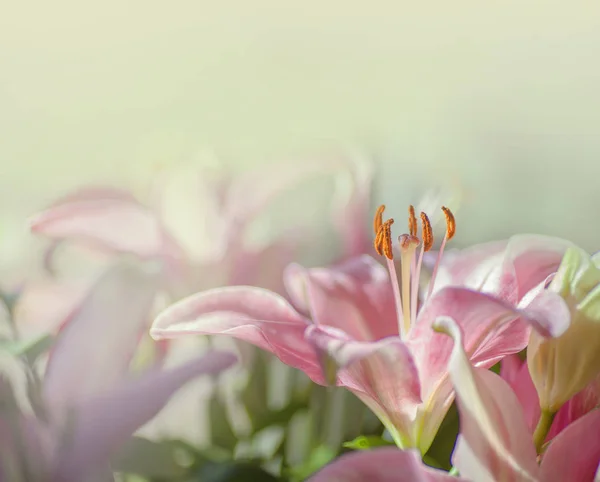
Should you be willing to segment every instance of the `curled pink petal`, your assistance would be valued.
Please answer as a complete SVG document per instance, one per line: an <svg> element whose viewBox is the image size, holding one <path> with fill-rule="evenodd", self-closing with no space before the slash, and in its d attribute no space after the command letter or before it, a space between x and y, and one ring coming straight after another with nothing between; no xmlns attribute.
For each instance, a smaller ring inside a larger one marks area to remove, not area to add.
<svg viewBox="0 0 600 482"><path fill-rule="evenodd" d="M308 482L421 482L462 482L466 480L459 477L454 477L443 471L430 468L422 463L419 453L415 451L404 451L393 448L379 448L374 450L358 451L343 455L328 465L310 478Z"/></svg>
<svg viewBox="0 0 600 482"><path fill-rule="evenodd" d="M228 335L251 343L278 356L285 363L302 370L319 383L324 383L315 350L304 338L304 332L310 323L296 311L283 297L264 289L240 286L214 289L193 295L174 304L158 315L151 329L151 336L156 339L171 338L192 334L219 334Z"/></svg>
<svg viewBox="0 0 600 482"><path fill-rule="evenodd" d="M285 283L292 300L302 310L310 313L313 320L317 323L339 328L354 338L366 341L371 341L398 334L393 295L387 270L369 256L363 255L348 260L329 268L304 269L296 265L292 265L285 270Z"/></svg>
<svg viewBox="0 0 600 482"><path fill-rule="evenodd" d="M165 231L156 217L149 209L125 192L109 188L93 188L89 190L82 190L64 198L30 220L30 225L33 232L55 239L66 239L77 240L107 251L132 253L143 258L149 258L165 255L180 257L178 249Z"/></svg>
<svg viewBox="0 0 600 482"><path fill-rule="evenodd" d="M495 480L536 480L539 470L536 460L536 454L532 439L532 435L526 425L518 400L510 388L499 376L488 370L473 368L470 363L463 347L463 337L460 327L450 318L439 318L434 325L436 329L450 335L454 341L454 345L448 368L451 380L455 388L460 417L461 434L476 460L473 464L465 464L465 457L455 461L460 474L473 480L485 480L486 474L492 474ZM485 470L485 474L477 473L477 467Z"/></svg>
<svg viewBox="0 0 600 482"><path fill-rule="evenodd" d="M410 346L420 370L422 380L426 380L424 384L424 398L430 394L446 371L453 344L451 339L435 332L431 328L438 317L451 317L460 327L464 334L464 344L466 353L477 366L489 367L507 355L521 351L527 344L529 336L529 329L522 319L535 327L549 327L544 329L554 334L563 332L568 326L570 317L564 302L549 293L543 293L544 299L551 301L546 306L541 302L532 309L527 308L520 310L489 295L461 288L450 287L442 290L431 297L420 312L416 326L411 329L407 342Z"/></svg>
<svg viewBox="0 0 600 482"><path fill-rule="evenodd" d="M461 286L498 296L505 301L516 305L525 294L550 275L556 271L567 248L572 245L569 241L551 237L535 235L517 235L506 241L497 241L475 246L461 251L453 250L446 253L438 272L435 287L436 292L447 286ZM434 262L433 254L425 261L430 265Z"/></svg>
<svg viewBox="0 0 600 482"><path fill-rule="evenodd" d="M598 436L600 432L600 409L595 409L571 424L556 437L552 441L549 447L543 456L541 466L541 475L540 480L545 482L580 481L592 481L600 464L600 440Z"/></svg>
<svg viewBox="0 0 600 482"><path fill-rule="evenodd" d="M373 342L356 341L337 329L324 326L310 326L306 333L307 339L319 349L326 353L339 367L339 383L352 391L372 409L381 419L401 446L415 446L413 426L417 417L418 409L421 404L419 374L407 346L397 337L389 337Z"/></svg>
<svg viewBox="0 0 600 482"><path fill-rule="evenodd" d="M561 432L572 423L591 411L600 407L600 377L599 377L578 393L564 405L560 408L554 419L553 424L548 434L547 440L550 440ZM529 378L532 385L531 376ZM536 402L539 403L536 397Z"/></svg>

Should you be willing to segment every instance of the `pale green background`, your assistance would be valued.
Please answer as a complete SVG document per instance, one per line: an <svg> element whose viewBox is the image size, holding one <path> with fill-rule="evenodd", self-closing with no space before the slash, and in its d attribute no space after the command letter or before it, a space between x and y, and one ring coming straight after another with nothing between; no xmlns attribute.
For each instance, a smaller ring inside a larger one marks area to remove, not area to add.
<svg viewBox="0 0 600 482"><path fill-rule="evenodd" d="M593 251L600 245L598 218L600 158L600 3L593 1L380 1L205 0L12 1L2 0L0 19L0 212L4 232L0 260L6 265L14 262L26 238L23 219L57 194L84 181L113 181L138 187L158 165L188 158L200 149L211 148L233 164L245 167L338 145L361 147L381 160L383 178L376 199L404 213L406 203L429 185L446 180L462 185L468 194L460 214L459 244L495 238L521 231L547 233L571 238Z"/></svg>

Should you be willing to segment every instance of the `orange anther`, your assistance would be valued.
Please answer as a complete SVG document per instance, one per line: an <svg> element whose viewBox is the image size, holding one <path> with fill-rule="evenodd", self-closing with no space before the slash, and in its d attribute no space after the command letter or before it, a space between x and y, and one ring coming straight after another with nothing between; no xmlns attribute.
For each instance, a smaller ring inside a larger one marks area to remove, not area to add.
<svg viewBox="0 0 600 482"><path fill-rule="evenodd" d="M383 213L385 209L385 205L382 204L377 208L374 219L374 232L376 236L377 236L383 223L382 216L383 218Z"/></svg>
<svg viewBox="0 0 600 482"><path fill-rule="evenodd" d="M450 209L442 205L442 209L446 218L446 224L447 226L446 231L446 235L448 241L454 236L456 229L456 224L454 216Z"/></svg>
<svg viewBox="0 0 600 482"><path fill-rule="evenodd" d="M412 237L417 235L417 222L415 214L414 206L410 204L409 209L409 217L408 221L409 233Z"/></svg>
<svg viewBox="0 0 600 482"><path fill-rule="evenodd" d="M383 233L382 246L383 252L386 257L391 260L393 259L392 241L391 234L391 226L394 222L394 220L390 218L390 219L384 222L381 229Z"/></svg>
<svg viewBox="0 0 600 482"><path fill-rule="evenodd" d="M433 235L431 224L427 216L423 211L420 214L422 225L423 251L426 252L430 250L433 245L434 240Z"/></svg>

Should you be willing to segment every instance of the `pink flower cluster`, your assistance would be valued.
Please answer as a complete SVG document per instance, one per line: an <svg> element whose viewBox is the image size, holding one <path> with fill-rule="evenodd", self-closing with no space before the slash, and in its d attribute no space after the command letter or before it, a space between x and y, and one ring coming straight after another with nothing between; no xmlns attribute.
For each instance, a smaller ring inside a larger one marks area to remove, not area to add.
<svg viewBox="0 0 600 482"><path fill-rule="evenodd" d="M322 165L306 163L291 177L288 172L273 173L270 187L255 189L261 178L251 176L239 182L212 183L212 254L205 259L189 251L193 243L182 241L158 208L112 188L86 190L64 198L33 220L33 230L55 240L76 239L110 253L135 255L138 260L158 262L157 273L121 265L111 268L73 309L52 352L43 382L44 398L60 428L73 410L78 419L68 448L43 445L62 480L72 480L91 467L100 467L114 446L157 412L179 386L200 373L217 373L232 364L235 358L225 353L201 358L170 372L154 369L130 382L127 368L160 292L179 300L155 317L150 333L155 340L170 340L189 335L229 335L273 354L286 364L303 371L317 384L340 386L352 392L379 417L396 445L342 456L313 476L313 481L581 481L595 480L600 458L600 259L562 240L526 234L461 250L445 249L457 230L453 212L443 206L446 228L438 252L432 252L435 233L428 213L420 213L421 231L412 205L409 210L408 230L393 241L391 219L383 220L384 206L376 211L372 247L361 225L368 202L370 175L354 173L354 197L336 217L345 247L343 259L325 268L307 268L289 261L297 235L252 251L241 242L246 225L269 200L299 179L318 173ZM454 475L424 465L421 458L431 446L448 411L456 400L460 416L460 431L453 454ZM489 369L501 362L500 376ZM270 267L277 276L262 276ZM46 437L39 428L37 439Z"/></svg>
<svg viewBox="0 0 600 482"><path fill-rule="evenodd" d="M441 250L457 229L453 214L445 208L447 228L440 252L432 255L433 231L427 215L422 213L422 238L418 237L413 207L409 212L409 233L399 236L397 247L391 242L391 221L382 221L383 208L378 209L375 220L375 250L387 258L388 271L367 253L327 268L305 268L292 263L283 273L288 297L263 289L245 286L227 287L201 292L176 303L158 315L150 332L156 340L195 334L222 334L245 340L278 356L283 362L304 371L317 384L335 383L353 392L378 415L401 450L383 449L344 456L315 476L314 480L450 480L446 473L427 468L419 460L432 443L450 405L457 399L462 426L452 459L463 480L534 480L541 481L592 480L600 462L600 417L597 378L600 368L593 355L583 359L572 347L572 338L580 333L577 343L592 345L582 353L598 350L598 292L600 273L593 259L564 240L528 235L448 253L445 259ZM423 263L432 267L428 284L420 281ZM525 365L516 355L532 344ZM488 369L503 360L502 377ZM395 258L399 251L401 276L397 277Z"/></svg>

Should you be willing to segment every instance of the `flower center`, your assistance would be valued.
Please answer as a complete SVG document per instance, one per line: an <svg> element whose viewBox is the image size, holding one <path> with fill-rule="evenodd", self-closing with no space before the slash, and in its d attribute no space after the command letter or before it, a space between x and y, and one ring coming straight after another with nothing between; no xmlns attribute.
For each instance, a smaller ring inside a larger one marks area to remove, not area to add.
<svg viewBox="0 0 600 482"><path fill-rule="evenodd" d="M423 255L432 248L434 240L432 227L428 217L424 212L420 212L421 226L421 238L418 237L418 224L413 205L409 206L408 228L409 232L398 237L400 253L401 273L401 291L394 261L391 230L394 219L383 220L383 213L386 205L380 205L376 212L374 220L374 229L375 233L374 248L379 255L385 256L393 288L399 332L401 337L405 337L414 323L416 323L417 314L419 283ZM455 217L448 208L443 206L442 210L446 219L446 231L440 247L429 285L427 297L432 293L438 269L446 243L454 236L456 229ZM416 251L420 245L420 250Z"/></svg>

